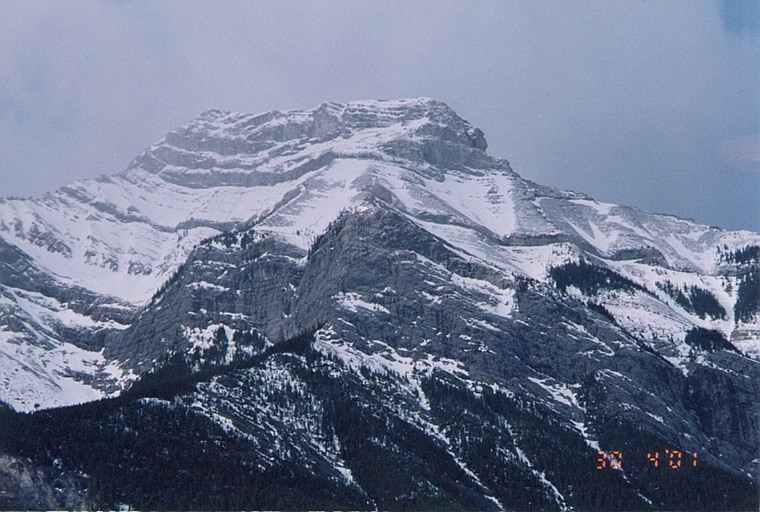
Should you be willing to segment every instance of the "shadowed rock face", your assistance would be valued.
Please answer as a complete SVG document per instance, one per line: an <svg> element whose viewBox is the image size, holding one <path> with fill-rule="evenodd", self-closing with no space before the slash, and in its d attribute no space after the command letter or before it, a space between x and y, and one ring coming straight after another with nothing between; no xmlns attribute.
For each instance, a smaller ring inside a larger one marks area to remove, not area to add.
<svg viewBox="0 0 760 512"><path fill-rule="evenodd" d="M187 337L187 327L226 326L232 334L221 337L236 344L236 352L210 351L202 364L218 364L258 352L262 347L258 338L249 337L244 345L243 333L255 332L275 343L316 326L334 342L358 352L352 357L385 359L390 367L397 357L413 365L436 359L455 361L455 378L490 385L540 401L554 401L552 393L566 393L567 398L552 404L566 423L594 424L581 402L581 388L590 386L606 398L594 400L594 415L618 418L691 451L703 450L702 458L729 471L752 471L756 451L757 421L745 412L756 400L751 383L760 376L757 363L729 351L703 355L719 367L740 369L740 376L702 365L690 365L687 376L650 348L583 303L560 294L544 285L512 277L458 255L451 246L395 213L380 207L360 213L343 214L315 243L308 254L268 236L255 243L255 230L212 240L195 250L172 284L136 319L135 326L108 342L107 356L133 362L136 373L146 370L145 361L160 360L166 353L195 354L193 337ZM708 394L714 380L721 380L722 394ZM204 288L200 283L216 283L217 289ZM732 453L731 463L723 462L724 453Z"/></svg>
<svg viewBox="0 0 760 512"><path fill-rule="evenodd" d="M632 452L675 448L698 455L710 478L726 482L757 482L758 399L754 383L760 381L757 283L760 234L726 232L680 219L597 202L582 194L545 187L519 178L506 161L487 156L485 136L439 101L420 99L382 102L326 103L315 109L250 115L210 110L142 153L123 174L76 184L38 201L0 201L0 393L17 408L30 410L117 394L142 377L124 401L100 403L92 417L61 412L61 431L98 433L104 446L138 430L153 440L144 447L127 443L129 457L110 453L112 467L148 459L174 436L154 424L168 418L187 438L177 452L209 455L207 433L218 446L238 446L225 462L288 487L292 482L282 475L310 475L327 493L347 501L243 501L232 508L402 508L452 508L477 503L477 508L637 508L648 499L664 508L690 508L686 490L676 502L648 483L644 467L608 481L594 480L596 450ZM89 465L86 445L68 453L53 442L43 450L6 445L17 469L40 491L22 498L35 507L71 506L68 501L42 501L49 479L104 469ZM626 492L620 504L595 500L584 488L608 485ZM733 504L696 492L699 499L724 509ZM145 501L144 508L176 508L179 502ZM144 477L133 473L123 483L141 490ZM66 460L58 473L46 470L59 455ZM390 470L376 474L369 461L384 461ZM701 487L698 476L686 486Z"/></svg>
<svg viewBox="0 0 760 512"><path fill-rule="evenodd" d="M4 510L24 509L43 510L66 509L89 509L86 497L87 479L80 474L75 474L51 467L39 468L27 461L6 455L0 455L0 507Z"/></svg>

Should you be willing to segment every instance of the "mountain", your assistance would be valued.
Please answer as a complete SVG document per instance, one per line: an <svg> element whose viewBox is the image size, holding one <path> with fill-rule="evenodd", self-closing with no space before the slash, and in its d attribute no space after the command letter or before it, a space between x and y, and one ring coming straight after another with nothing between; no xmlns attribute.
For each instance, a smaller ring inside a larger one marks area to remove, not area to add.
<svg viewBox="0 0 760 512"><path fill-rule="evenodd" d="M113 507L123 504L146 508L339 508L592 509L757 508L760 357L760 234L702 226L693 221L595 201L586 195L542 186L519 177L506 161L488 156L485 135L442 103L427 99L324 104L313 110L249 115L210 110L141 153L122 174L78 182L36 200L0 200L0 399L11 406L2 413L0 486L4 508ZM38 483L18 490L22 472Z"/></svg>

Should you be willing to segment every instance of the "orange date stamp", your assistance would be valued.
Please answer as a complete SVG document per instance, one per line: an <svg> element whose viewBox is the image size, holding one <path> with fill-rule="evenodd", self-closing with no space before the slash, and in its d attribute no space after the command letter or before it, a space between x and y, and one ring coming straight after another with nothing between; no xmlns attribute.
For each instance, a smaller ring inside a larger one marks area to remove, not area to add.
<svg viewBox="0 0 760 512"><path fill-rule="evenodd" d="M654 468L669 468L673 470L677 470L683 467L697 467L698 456L698 452L694 452L685 456L683 451L674 449L666 449L662 457L660 451L650 452L646 453L646 461ZM596 470L619 470L623 469L623 453L620 451L615 451L607 452L598 450L596 462L597 463ZM686 460L690 457L690 461Z"/></svg>

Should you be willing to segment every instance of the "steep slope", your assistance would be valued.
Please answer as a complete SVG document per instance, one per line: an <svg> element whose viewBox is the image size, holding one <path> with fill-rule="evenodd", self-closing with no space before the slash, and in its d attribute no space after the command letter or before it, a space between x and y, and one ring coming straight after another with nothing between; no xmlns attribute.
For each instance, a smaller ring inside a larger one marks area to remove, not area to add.
<svg viewBox="0 0 760 512"><path fill-rule="evenodd" d="M293 229L290 235L300 239L303 246L316 237L351 199L326 190L331 178L341 180L341 175L322 176L342 153L357 162L382 158L384 145L402 141L409 144L441 120L452 125L442 128L452 140L438 144L459 151L459 138L483 145L482 133L471 128L445 106L425 99L395 102L371 102L346 105L326 104L311 112L273 112L257 116L210 111L142 153L125 172L118 175L79 182L37 200L0 200L0 238L20 251L57 289L78 286L102 296L99 300L125 309L113 320L119 322L137 311L184 261L192 247L201 240L237 224L270 216L296 195L301 203L308 197L334 197L314 206L318 212L303 222L303 229ZM80 333L96 330L101 338L106 328L91 318L79 318L67 302L56 301L56 293L42 294L32 311L13 289L4 293L8 311L23 311L38 319L47 331L54 331L57 317L77 317L69 322ZM77 382L63 378L57 394L34 389L34 371L17 380L9 369L0 397L22 409L31 409L34 402L47 406L72 402L66 387ZM5 354L18 354L28 360L36 358L36 346L45 343L61 346L80 336L27 336L18 330L6 328L2 340ZM40 370L47 376L68 375L73 366L84 367L83 360L97 358L97 354L80 354L78 363L47 361ZM31 400L23 391L40 394L40 400ZM116 371L113 381L131 378Z"/></svg>
<svg viewBox="0 0 760 512"><path fill-rule="evenodd" d="M605 400L595 399L596 414L627 421L687 450L701 449L703 460L746 475L756 475L758 423L750 412L758 405L755 384L760 378L760 366L731 346L710 348L691 347L691 354L676 365L616 323L604 306L589 308L586 302L546 285L461 255L455 247L385 207L377 206L341 215L305 254L273 234L258 234L256 229L215 237L197 248L172 282L148 306L134 324L108 343L107 357L140 362L133 371L140 373L143 361L159 360L167 354L183 354L196 369L243 360L262 351L272 340L280 341L307 328L318 328L316 350L341 360L350 368L366 367L396 375L416 400L422 385L418 379L437 369L445 371L472 388L485 385L550 404L571 428L588 437L589 446L596 444L582 401L582 386L604 389ZM612 291L632 298L641 295L655 299L632 284L629 289L611 287Z"/></svg>
<svg viewBox="0 0 760 512"><path fill-rule="evenodd" d="M0 342L5 356L26 362L18 379L9 367L0 397L21 409L60 404L103 395L133 378L111 359L102 359L91 339L104 339L106 331L119 330L178 268L198 241L236 226L257 226L259 232L274 233L305 251L342 210L380 201L465 253L503 271L550 282L550 267L586 260L620 274L650 293L629 295L610 292L594 295L625 329L680 365L690 350L685 337L694 327L722 332L743 354L758 358L757 300L750 297L757 282L757 258L737 265L730 258L760 246L760 237L748 232L726 232L681 219L596 202L584 195L543 187L519 178L505 161L486 156L484 135L440 102L422 99L323 105L314 110L245 115L211 110L145 151L121 174L76 183L36 200L0 200L0 238L22 256L6 252L10 266L21 256L48 285L43 291L3 283L3 307L8 318L30 317L39 327L4 328ZM87 301L109 304L109 315L81 313L69 300L59 300L73 287L99 296ZM37 368L27 362L40 360L40 347L57 347L69 356L46 359ZM72 399L71 386L80 388L85 395ZM52 384L36 388L37 375Z"/></svg>
<svg viewBox="0 0 760 512"><path fill-rule="evenodd" d="M747 482L758 482L757 383L760 379L760 235L701 226L692 221L598 202L584 195L537 185L514 173L507 162L487 156L485 136L440 102L419 99L325 104L313 110L247 115L210 110L145 151L121 174L73 184L38 200L0 200L0 398L18 410L52 407L117 395L139 376L161 367L200 372L190 387L162 397L260 448L255 464L270 468L291 465L297 452L328 481L341 483L351 507L373 502L382 508L453 503L459 492L483 506L528 508L605 507L603 503L575 495L581 483L543 456L536 437L558 435L575 448L560 450L569 465L573 454L592 464L597 450L638 453L638 464L620 475L631 494L618 507L679 507L645 478L646 453L699 454L700 465ZM390 492L388 477L364 474L364 458L380 449L395 468L404 464L396 457L422 436L430 450L412 456L403 493ZM336 411L354 407L325 390L348 394L372 411L361 428L378 446L357 445ZM316 334L308 349L253 364L292 336L311 330ZM518 497L501 485L516 478L530 491ZM450 462L436 481L433 458ZM272 394L283 402L275 407L263 398ZM683 488L697 487L709 470ZM75 463L69 470L89 472Z"/></svg>

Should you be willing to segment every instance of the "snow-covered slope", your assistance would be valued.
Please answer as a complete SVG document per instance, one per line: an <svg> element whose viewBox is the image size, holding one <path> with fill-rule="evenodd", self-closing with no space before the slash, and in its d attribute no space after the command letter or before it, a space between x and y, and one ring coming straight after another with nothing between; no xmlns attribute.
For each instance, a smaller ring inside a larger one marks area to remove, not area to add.
<svg viewBox="0 0 760 512"><path fill-rule="evenodd" d="M45 285L10 278L11 271L0 274L2 288L0 332L0 398L21 410L92 399L117 390L132 378L122 363L103 356L105 333L126 328L131 318L177 270L200 241L230 229L254 227L306 251L340 214L382 203L453 246L465 258L480 261L497 271L553 284L551 268L583 261L607 268L638 286L632 290L598 290L590 295L571 285L565 291L587 301L602 304L622 327L680 365L689 356L686 334L695 327L720 330L746 356L760 358L758 313L736 317L735 308L746 273L729 256L760 244L760 234L724 231L671 216L650 214L633 208L599 203L584 195L541 186L520 178L505 161L488 157L484 135L442 103L424 99L324 104L313 110L249 115L210 110L146 150L122 173L74 183L39 199L0 199L0 239L22 253L36 275L44 275ZM691 286L712 297L725 313L711 316L688 302ZM104 306L95 312L63 292L75 287Z"/></svg>

